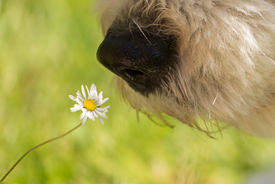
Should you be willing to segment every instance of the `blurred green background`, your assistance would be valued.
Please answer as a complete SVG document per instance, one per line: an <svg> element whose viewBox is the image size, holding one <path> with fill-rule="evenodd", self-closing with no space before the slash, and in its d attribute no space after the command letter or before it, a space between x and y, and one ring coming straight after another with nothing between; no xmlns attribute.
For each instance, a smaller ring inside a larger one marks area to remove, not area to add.
<svg viewBox="0 0 275 184"><path fill-rule="evenodd" d="M98 120L94 122L90 120L85 125L64 138L44 146L30 153L14 170L6 179L6 183L76 184L172 184L236 184L242 182L249 174L268 167L275 159L275 142L250 137L230 128L222 133L215 135L216 139L212 139L203 134L177 122L172 122L176 125L173 129L156 125L141 115L138 124L135 111L131 107L121 100L111 85L113 74L98 63L96 59L96 50L103 38L99 29L96 15L92 15L90 2L86 0L0 0L0 172L1 178L21 155L31 147L67 131L80 123L79 117L80 113L71 113L69 109L75 104L67 96L75 93L82 84L87 85L96 84L98 91L104 91L104 97L111 97L105 105L111 105L105 125L100 124Z"/></svg>

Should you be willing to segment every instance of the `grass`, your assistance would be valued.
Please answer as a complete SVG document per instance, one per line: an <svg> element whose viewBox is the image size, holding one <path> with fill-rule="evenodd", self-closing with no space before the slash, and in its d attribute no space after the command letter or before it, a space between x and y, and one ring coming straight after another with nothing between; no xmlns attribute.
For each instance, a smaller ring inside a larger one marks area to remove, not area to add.
<svg viewBox="0 0 275 184"><path fill-rule="evenodd" d="M111 105L104 127L99 121L94 122L90 120L85 125L66 137L37 149L29 154L14 170L6 179L5 183L36 183L45 184L49 183L62 184L66 183L95 184L193 184L238 184L251 172L267 167L275 158L275 146L273 142L268 140L262 140L242 134L233 129L225 130L221 136L216 134L217 139L211 139L205 135L177 122L172 122L176 125L173 129L155 125L142 115L138 124L135 112L129 105L119 99L111 84L113 74L98 63L96 59L96 50L103 38L100 32L95 15L91 15L89 1L57 0L38 1L32 0L0 1L0 110L0 175L4 175L22 154L30 148L48 139L61 135L79 123L79 113L71 113L69 109L75 104L67 97L80 89L81 84L88 85L95 83L99 91L104 91L104 97L111 97L105 105Z"/></svg>

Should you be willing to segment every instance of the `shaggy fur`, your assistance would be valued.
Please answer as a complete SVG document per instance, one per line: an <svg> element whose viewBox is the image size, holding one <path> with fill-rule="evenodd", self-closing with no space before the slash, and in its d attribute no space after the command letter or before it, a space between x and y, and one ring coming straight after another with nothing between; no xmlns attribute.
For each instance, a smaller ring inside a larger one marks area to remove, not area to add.
<svg viewBox="0 0 275 184"><path fill-rule="evenodd" d="M154 115L166 122L163 117L163 113L167 114L190 126L202 130L198 122L202 120L207 125L219 126L218 122L223 122L257 136L268 137L275 137L275 30L275 0L270 0L97 0L96 4L101 14L101 27L104 36L114 20L120 22L124 29L130 29L135 25L142 30L153 26L154 33L176 38L177 42L177 63L172 72L166 76L161 85L165 93L155 93L144 96L129 87L127 83L118 77L117 83L120 91L133 107L139 112L143 112L149 116ZM211 132L210 128L205 130Z"/></svg>

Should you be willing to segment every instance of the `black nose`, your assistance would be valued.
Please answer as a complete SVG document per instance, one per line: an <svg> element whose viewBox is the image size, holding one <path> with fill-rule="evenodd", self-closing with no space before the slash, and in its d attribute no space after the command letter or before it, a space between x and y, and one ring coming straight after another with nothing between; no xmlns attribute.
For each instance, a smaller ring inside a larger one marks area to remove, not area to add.
<svg viewBox="0 0 275 184"><path fill-rule="evenodd" d="M160 36L155 34L150 33L146 33L142 31L138 30L134 30L126 32L120 32L109 29L105 38L99 47L97 53L97 57L100 63L114 73L122 78L135 90L142 93L149 93L155 90L159 85L160 81L164 74L167 69L170 52L170 43L169 39L164 39Z"/></svg>

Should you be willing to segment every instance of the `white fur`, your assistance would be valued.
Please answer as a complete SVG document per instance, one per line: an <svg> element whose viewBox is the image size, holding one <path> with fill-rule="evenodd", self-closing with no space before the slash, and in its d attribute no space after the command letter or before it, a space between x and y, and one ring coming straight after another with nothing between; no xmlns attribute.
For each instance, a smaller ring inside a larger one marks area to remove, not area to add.
<svg viewBox="0 0 275 184"><path fill-rule="evenodd" d="M177 36L179 47L179 57L180 62L173 74L165 77L169 82L163 84L163 89L172 89L169 95L151 95L145 97L134 91L118 77L119 89L134 108L150 116L154 114L165 122L161 114L165 113L190 126L200 129L198 119L203 120L206 124L214 122L224 122L241 130L243 129L251 134L264 137L275 137L275 35L275 2L264 0L97 0L97 7L101 13L101 27L104 36L115 19L124 19L120 17L121 12L129 10L129 18L140 27L147 28L140 20L148 18L155 12L158 16L152 24L159 24L164 19L168 26L160 26L165 34ZM181 105L175 101L179 99Z"/></svg>

